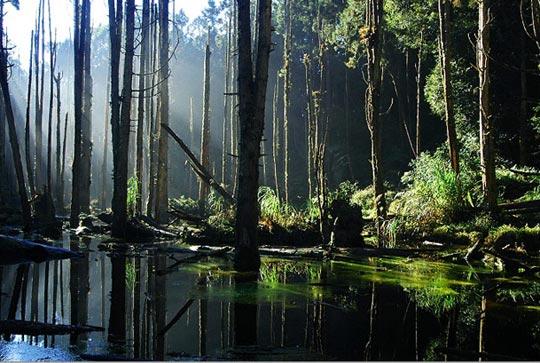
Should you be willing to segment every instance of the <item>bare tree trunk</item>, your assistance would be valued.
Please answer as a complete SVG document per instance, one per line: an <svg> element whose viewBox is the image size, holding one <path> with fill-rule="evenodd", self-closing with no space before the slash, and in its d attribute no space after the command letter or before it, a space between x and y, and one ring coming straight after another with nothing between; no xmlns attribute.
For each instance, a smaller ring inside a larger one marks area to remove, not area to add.
<svg viewBox="0 0 540 363"><path fill-rule="evenodd" d="M420 46L418 50L416 72L417 70L416 81L416 130L415 145L416 155L419 156L421 152L421 112L422 82L422 71L423 51L422 47L423 37L423 32L420 33L421 39Z"/></svg>
<svg viewBox="0 0 540 363"><path fill-rule="evenodd" d="M206 170L210 170L210 59L211 55L210 44L210 31L209 29L205 53L204 75L203 96L203 113L201 133L201 163ZM199 184L199 200L202 201L208 197L209 191L209 186L201 181Z"/></svg>
<svg viewBox="0 0 540 363"><path fill-rule="evenodd" d="M280 147L280 125L278 111L279 89L280 89L279 80L279 73L276 76L276 82L274 88L273 96L272 113L273 117L272 122L272 135L273 141L272 146L272 150L274 174L274 185L277 197L281 200L279 173Z"/></svg>
<svg viewBox="0 0 540 363"><path fill-rule="evenodd" d="M266 91L268 76L268 68L272 34L271 13L272 4L271 0L263 0L259 1L258 15L259 23L256 63L253 67L251 44L250 0L238 0L238 67L239 71L238 84L239 95L240 137L238 195L236 210L236 219L235 232L236 236L235 267L238 271L258 271L260 264L260 256L258 250L257 227L259 219L259 208L257 199L259 179L260 144L264 127Z"/></svg>
<svg viewBox="0 0 540 363"><path fill-rule="evenodd" d="M56 156L56 160L55 164L56 168L55 173L55 192L56 206L57 210L63 210L63 205L60 205L60 202L64 200L61 195L64 192L60 189L61 181L61 120L61 86L62 74L59 72L55 78L54 76L54 80L56 87L56 95L57 101L56 108L56 116L57 120L56 127L56 150L55 152Z"/></svg>
<svg viewBox="0 0 540 363"><path fill-rule="evenodd" d="M84 76L84 53L86 48L84 45L86 38L85 33L86 29L84 19L87 14L85 7L88 6L88 0L82 0L82 10L80 4L80 0L74 0L74 14L75 20L74 43L74 102L75 126L74 149L72 175L72 197L70 222L72 227L78 226L81 209L81 186L83 182L81 179L82 173L82 152L83 102Z"/></svg>
<svg viewBox="0 0 540 363"><path fill-rule="evenodd" d="M237 57L232 57L231 62L231 91L234 95L232 99L231 115L230 120L230 130L231 134L230 141L231 142L230 149L231 159L231 178L233 186L233 195L237 195L238 177L238 137L239 115L238 109L239 97L237 96L238 90L237 78L238 76L238 61ZM237 1L232 1L233 5L233 33L232 37L233 39L232 43L236 45L238 44L238 6Z"/></svg>
<svg viewBox="0 0 540 363"><path fill-rule="evenodd" d="M285 0L284 7L284 19L286 27L284 41L283 67L284 81L283 106L284 144L284 195L285 203L289 203L290 185L290 145L291 141L289 120L291 101L290 103L291 80L290 69L292 45L292 20L291 16L292 0Z"/></svg>
<svg viewBox="0 0 540 363"><path fill-rule="evenodd" d="M195 146L195 139L194 120L193 99L194 98L190 97L190 116L189 120L190 142L190 150L193 150ZM189 179L189 197L193 197L195 192L194 191L196 181L194 173L193 173L190 168L190 171L188 171Z"/></svg>
<svg viewBox="0 0 540 363"><path fill-rule="evenodd" d="M379 238L379 246L383 246L383 238L382 223L386 218L386 208L385 191L383 182L382 163L381 145L380 124L380 107L382 70L381 63L382 54L383 10L383 0L368 0L367 26L369 30L370 38L368 41L369 46L367 50L367 66L368 84L366 102L366 118L371 138L371 148L372 180L374 192L376 213L376 222L377 234Z"/></svg>
<svg viewBox="0 0 540 363"><path fill-rule="evenodd" d="M229 16L227 30L227 42L225 48L225 66L224 94L224 110L222 130L222 147L221 170L221 179L224 186L228 184L227 150L228 140L228 128L229 106L230 88L229 86L231 81L230 76L232 45L232 19L233 15L232 12Z"/></svg>
<svg viewBox="0 0 540 363"><path fill-rule="evenodd" d="M157 147L158 127L157 114L156 109L159 104L155 98L156 83L157 53L157 26L157 7L153 0L152 1L151 22L152 26L151 35L151 52L150 52L152 67L152 72L151 83L152 95L149 99L150 112L149 117L149 160L149 173L148 190L147 215L153 215L155 211L156 203L157 165L157 155L156 151Z"/></svg>
<svg viewBox="0 0 540 363"><path fill-rule="evenodd" d="M3 25L4 16L3 1L0 1L0 85L2 90L6 117L9 130L9 137L15 170L23 220L25 230L29 230L32 224L32 220L30 206L27 195L27 191L24 178L23 167L17 134L8 81L8 69L7 48L5 40L4 23Z"/></svg>
<svg viewBox="0 0 540 363"><path fill-rule="evenodd" d="M145 98L145 90L146 85L145 80L145 74L147 71L147 64L149 41L150 13L150 8L149 0L143 0L142 19L142 30L140 62L139 67L138 104L137 144L136 170L137 184L137 189L136 212L142 215L143 211L142 205L144 164L143 161L143 144L144 124L145 108L144 110Z"/></svg>
<svg viewBox="0 0 540 363"><path fill-rule="evenodd" d="M169 29L168 25L169 17L169 0L159 0L160 9L159 13L160 35L159 57L160 61L160 92L159 96L160 108L159 139L158 156L156 214L156 218L159 222L164 223L168 220L168 140L167 133L161 126L161 124L169 125L169 86L168 82L169 72Z"/></svg>
<svg viewBox="0 0 540 363"><path fill-rule="evenodd" d="M83 69L84 69L83 103L82 124L81 129L82 133L81 138L81 159L80 194L81 212L86 213L90 213L90 196L91 174L92 144L92 108L93 86L93 81L91 73L91 1L88 1L87 7L82 9L87 11L81 26L85 28L84 33L84 40L81 47L84 47Z"/></svg>
<svg viewBox="0 0 540 363"><path fill-rule="evenodd" d="M6 122L5 109L2 96L0 98L0 170L6 170ZM0 178L0 206L4 206L8 201L8 181L4 178ZM27 145L27 143L24 144Z"/></svg>
<svg viewBox="0 0 540 363"><path fill-rule="evenodd" d="M52 33L51 8L50 4L50 0L47 0L48 6L48 11L49 33L50 73L49 102L48 125L47 150L47 189L48 193L52 193L53 189L52 182L52 131L53 117L54 95L54 78L56 62L56 52L57 46L56 42L53 42Z"/></svg>
<svg viewBox="0 0 540 363"><path fill-rule="evenodd" d="M307 113L307 150L308 184L308 195L310 200L313 198L316 179L315 172L315 149L316 145L315 134L315 120L313 106L313 97L311 73L311 60L308 54L304 54L303 60L305 69L305 85Z"/></svg>
<svg viewBox="0 0 540 363"><path fill-rule="evenodd" d="M530 152L530 147L535 141L531 140L530 133L528 107L528 82L527 63L526 38L526 34L524 32L520 32L520 51L521 55L520 72L521 99L520 104L520 123L519 136L520 164L527 165L530 161L531 157Z"/></svg>
<svg viewBox="0 0 540 363"><path fill-rule="evenodd" d="M109 134L110 112L110 103L111 81L110 70L107 79L107 86L105 106L105 111L104 126L105 130L103 154L101 176L102 177L101 184L101 210L106 210L107 200L107 184L108 165L109 143Z"/></svg>
<svg viewBox="0 0 540 363"><path fill-rule="evenodd" d="M491 85L490 64L491 44L490 39L491 17L489 5L489 0L480 0L479 3L478 41L477 50L479 77L480 133L480 160L482 171L482 181L484 200L490 211L494 212L497 207L497 192L495 170L494 129L493 125L491 105Z"/></svg>
<svg viewBox="0 0 540 363"><path fill-rule="evenodd" d="M65 212L65 170L66 158L67 136L68 114L67 112L65 116L64 127L64 133L62 153L62 164L59 189L60 191L60 199L59 201L60 211L63 215Z"/></svg>
<svg viewBox="0 0 540 363"><path fill-rule="evenodd" d="M45 66L44 61L44 37L45 31L44 27L45 7L45 0L40 0L37 24L37 31L35 60L36 66L36 113L35 136L36 142L35 165L35 186L38 191L41 187L43 182L43 133L42 129L43 115L43 104L44 82L44 70ZM40 59L41 54L41 68L39 67ZM41 69L41 78L39 73Z"/></svg>
<svg viewBox="0 0 540 363"><path fill-rule="evenodd" d="M114 187L112 207L113 211L113 217L112 234L116 237L126 237L127 229L127 189L128 175L129 143L131 116L134 45L135 11L135 5L134 0L126 0L125 13L125 22L126 28L124 46L125 52L123 70L123 83L120 108L120 116L117 131L117 142L115 142L113 137L114 179Z"/></svg>
<svg viewBox="0 0 540 363"><path fill-rule="evenodd" d="M32 62L34 50L35 39L34 31L32 31L31 39L31 43L29 67L29 73L27 93L26 119L25 128L25 155L27 174L28 183L30 188L30 194L33 195L35 194L34 176L34 171L32 163L30 131L30 106L31 102L33 71Z"/></svg>
<svg viewBox="0 0 540 363"><path fill-rule="evenodd" d="M454 113L453 90L451 79L451 47L450 43L451 33L451 11L452 5L451 0L438 0L439 22L439 48L443 86L443 90L445 102L445 117L451 165L456 174L459 174L459 149L456 130Z"/></svg>

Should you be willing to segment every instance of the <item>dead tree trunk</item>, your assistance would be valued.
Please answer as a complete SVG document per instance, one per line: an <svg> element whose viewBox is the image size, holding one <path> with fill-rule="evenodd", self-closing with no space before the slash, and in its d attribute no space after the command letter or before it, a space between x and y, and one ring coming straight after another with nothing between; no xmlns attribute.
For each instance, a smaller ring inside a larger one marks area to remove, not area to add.
<svg viewBox="0 0 540 363"><path fill-rule="evenodd" d="M279 173L280 147L280 125L278 111L279 89L280 89L279 80L279 73L276 77L276 82L274 87L272 109L272 113L273 117L272 122L272 136L273 140L272 145L273 168L274 174L274 184L277 197L281 200Z"/></svg>
<svg viewBox="0 0 540 363"><path fill-rule="evenodd" d="M62 74L59 72L55 78L54 76L54 80L56 87L56 96L57 100L56 107L56 116L57 120L56 127L56 150L55 152L56 156L55 167L56 165L55 176L55 194L56 204L57 210L63 210L64 206L59 203L64 200L61 195L64 192L60 189L61 181L61 116L61 86Z"/></svg>
<svg viewBox="0 0 540 363"><path fill-rule="evenodd" d="M290 175L290 145L291 141L289 119L290 111L291 69L292 33L292 21L291 16L292 0L285 0L284 7L284 19L286 28L285 32L284 41L283 68L283 73L284 81L283 85L284 89L283 98L283 109L284 141L284 195L285 203L289 203Z"/></svg>
<svg viewBox="0 0 540 363"><path fill-rule="evenodd" d="M157 184L156 201L156 209L155 216L158 221L162 223L166 222L168 218L168 140L167 133L160 125L162 124L169 125L169 86L168 82L169 72L169 13L168 8L169 4L169 0L159 0L159 13L160 35L159 57L160 65L160 91L159 95L160 111L159 135L158 156Z"/></svg>
<svg viewBox="0 0 540 363"><path fill-rule="evenodd" d="M229 109L230 85L231 79L230 75L232 47L232 19L233 15L231 11L229 15L227 30L227 42L225 48L225 65L224 98L224 103L223 105L224 109L222 131L222 147L221 170L221 178L223 186L228 184L228 165L227 161L228 155L227 156L228 138L228 126Z"/></svg>
<svg viewBox="0 0 540 363"><path fill-rule="evenodd" d="M385 193L383 181L381 145L380 120L380 107L382 70L381 63L382 54L383 10L383 0L368 0L367 25L369 32L367 55L367 66L368 84L366 102L366 119L371 138L371 148L372 180L374 192L376 215L376 226L379 239L379 245L382 246L383 238L382 223L386 218L386 206Z"/></svg>
<svg viewBox="0 0 540 363"><path fill-rule="evenodd" d="M86 48L84 45L86 38L85 33L86 29L84 19L87 14L85 7L88 6L88 0L82 0L82 10L80 4L80 0L74 0L74 16L75 20L74 35L74 105L75 125L74 148L72 175L72 196L70 222L72 227L78 226L79 220L79 215L81 211L82 159L83 96L84 84L84 53Z"/></svg>
<svg viewBox="0 0 540 363"><path fill-rule="evenodd" d="M49 102L48 125L47 150L47 190L49 193L53 193L52 176L52 135L54 96L54 78L56 62L56 52L57 46L56 42L53 42L52 33L51 11L50 0L48 0L48 6L49 38L49 56L50 76L49 80L50 84L49 91Z"/></svg>
<svg viewBox="0 0 540 363"><path fill-rule="evenodd" d="M15 170L23 220L25 230L30 229L32 224L30 206L27 195L27 191L24 178L22 161L17 134L8 81L8 65L7 42L5 38L4 25L3 21L4 17L3 1L0 1L0 84L2 91L6 116L9 132L9 137Z"/></svg>
<svg viewBox="0 0 540 363"><path fill-rule="evenodd" d="M260 0L257 12L259 28L258 30L257 55L254 68L252 59L250 13L250 0L237 0L238 6L238 82L240 126L238 196L237 200L235 232L236 236L235 267L238 271L258 271L260 264L260 257L258 249L257 228L259 217L259 209L257 197L259 182L259 173L260 145L263 133L265 113L265 105L269 58L271 47L271 37L272 31L271 16L272 0Z"/></svg>
<svg viewBox="0 0 540 363"><path fill-rule="evenodd" d="M26 119L25 128L25 154L27 177L31 195L35 195L34 175L34 171L32 163L31 147L30 132L30 109L32 89L33 69L32 64L34 49L35 39L34 31L32 31L31 40L30 58L29 65L29 75L27 93Z"/></svg>
<svg viewBox="0 0 540 363"><path fill-rule="evenodd" d="M451 37L451 11L452 5L451 0L438 0L439 26L439 53L442 75L443 89L445 104L445 116L447 136L451 165L456 174L459 174L460 167L459 164L459 149L455 121L453 95L453 89L451 79L451 60L452 58L450 41Z"/></svg>
<svg viewBox="0 0 540 363"><path fill-rule="evenodd" d="M111 78L110 71L107 80L107 87L106 94L104 126L105 130L104 140L103 155L101 173L101 198L100 205L102 211L106 210L107 200L107 184L108 165L109 143L109 134L110 112L110 106Z"/></svg>
<svg viewBox="0 0 540 363"><path fill-rule="evenodd" d="M157 63L158 59L157 54L157 37L158 33L157 14L157 7L152 0L151 19L151 50L150 54L152 67L151 86L152 93L149 98L149 135L148 146L149 150L148 197L146 209L147 209L147 215L153 215L155 211L156 203L157 169L157 142L159 125L157 114L160 112L158 108L159 104L155 98L156 84Z"/></svg>
<svg viewBox="0 0 540 363"><path fill-rule="evenodd" d="M83 104L81 132L81 148L80 193L80 204L81 212L89 214L90 208L91 163L92 155L92 108L93 86L93 81L91 73L91 1L88 1L86 8L83 5L83 11L85 11L84 20L80 25L85 28L83 44L80 46L84 48L83 68L84 72L83 93Z"/></svg>
<svg viewBox="0 0 540 363"><path fill-rule="evenodd" d="M45 2L44 0L40 0L37 21L35 56L34 58L36 66L36 91L35 132L35 141L36 145L35 160L35 186L38 191L43 183L43 157L42 153L43 145L42 125L43 119L43 99L44 77L44 30ZM41 78L40 75L40 68L41 70Z"/></svg>
<svg viewBox="0 0 540 363"><path fill-rule="evenodd" d="M480 160L482 172L482 182L484 198L484 202L490 211L494 212L497 207L497 192L495 170L494 130L493 123L493 117L491 107L491 83L490 66L491 46L490 39L491 17L489 5L489 0L479 0L479 13L477 54L479 77L479 98L480 130Z"/></svg>
<svg viewBox="0 0 540 363"><path fill-rule="evenodd" d="M125 10L126 14L125 19L125 23L126 27L124 45L125 52L123 70L123 82L122 91L120 99L120 112L116 132L116 141L113 135L114 182L114 188L112 205L113 215L112 233L114 237L125 238L127 230L127 189L128 175L129 141L131 114L134 47L135 7L134 0L126 0ZM115 77L114 73L111 67L111 76ZM122 18L117 16L117 21ZM119 38L121 37L121 33L118 33ZM118 13L119 8L115 9Z"/></svg>
<svg viewBox="0 0 540 363"><path fill-rule="evenodd" d="M309 199L313 198L314 192L316 175L315 170L315 149L316 145L315 134L315 123L313 99L313 90L311 74L311 60L308 54L304 54L303 62L305 69L305 82L306 102L307 124L307 144L308 190Z"/></svg>
<svg viewBox="0 0 540 363"><path fill-rule="evenodd" d="M201 134L201 163L206 170L210 170L210 96L210 59L211 55L210 44L210 31L209 29L205 53L204 74L203 97L203 112ZM208 184L201 182L199 185L199 200L202 201L208 197L209 191Z"/></svg>
<svg viewBox="0 0 540 363"><path fill-rule="evenodd" d="M416 72L417 70L416 79L416 122L415 145L416 155L419 156L421 152L421 115L421 111L422 87L422 72L423 50L422 44L423 42L423 30L420 35L421 39L420 46L418 50Z"/></svg>
<svg viewBox="0 0 540 363"><path fill-rule="evenodd" d="M145 94L146 80L147 65L149 41L150 13L150 7L149 0L143 0L142 17L142 25L141 50L139 68L138 99L138 115L137 132L136 169L137 187L136 210L137 214L142 214L143 210L142 205L144 164L143 159L143 143L144 125L145 111L144 107L145 101Z"/></svg>
<svg viewBox="0 0 540 363"><path fill-rule="evenodd" d="M67 137L68 114L68 112L65 116L64 127L64 133L62 151L62 163L59 188L60 192L60 199L59 203L60 207L60 212L65 214L65 169L66 159Z"/></svg>

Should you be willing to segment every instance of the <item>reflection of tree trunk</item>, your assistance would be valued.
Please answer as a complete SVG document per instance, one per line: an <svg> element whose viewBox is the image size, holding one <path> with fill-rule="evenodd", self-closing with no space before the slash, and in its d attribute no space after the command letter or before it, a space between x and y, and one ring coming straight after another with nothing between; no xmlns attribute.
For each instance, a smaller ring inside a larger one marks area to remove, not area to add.
<svg viewBox="0 0 540 363"><path fill-rule="evenodd" d="M111 274L112 278L111 293L110 315L109 318L108 341L121 343L125 342L126 332L126 257L111 257Z"/></svg>
<svg viewBox="0 0 540 363"><path fill-rule="evenodd" d="M38 321L38 309L39 283L40 277L39 270L40 265L34 263L33 268L32 284L31 297L31 302L30 321Z"/></svg>
<svg viewBox="0 0 540 363"><path fill-rule="evenodd" d="M155 289L154 293L155 305L155 317L156 321L154 333L162 331L166 324L166 304L167 300L166 287L166 275L155 275ZM165 349L166 343L164 335L154 338L156 346L155 345L154 359L161 360L165 360ZM166 257L160 256L156 258L156 271L165 269L167 264Z"/></svg>
<svg viewBox="0 0 540 363"><path fill-rule="evenodd" d="M447 349L456 347L457 335L457 321L458 317L459 309L458 307L453 307L448 313L447 333L446 340L446 347ZM445 354L445 360L448 358Z"/></svg>
<svg viewBox="0 0 540 363"><path fill-rule="evenodd" d="M370 308L369 313L369 330L368 341L365 347L365 360L377 360L376 353L376 349L374 341L376 336L376 331L377 309L378 300L377 299L377 291L375 283L372 283L371 300Z"/></svg>
<svg viewBox="0 0 540 363"><path fill-rule="evenodd" d="M17 307L19 302L23 283L25 266L23 265L18 265L14 286L8 311L7 320L15 320L16 316Z"/></svg>
<svg viewBox="0 0 540 363"><path fill-rule="evenodd" d="M25 265L23 282L21 296L21 320L25 320L26 318L26 308L27 292L28 280L30 265Z"/></svg>
<svg viewBox="0 0 540 363"><path fill-rule="evenodd" d="M284 297L283 299L281 309L281 344L280 342L281 347L285 347L286 337L286 302ZM283 284L286 285L287 281L287 274L288 273L284 272L283 279Z"/></svg>
<svg viewBox="0 0 540 363"><path fill-rule="evenodd" d="M419 361L419 342L418 337L419 339L418 333L418 329L419 325L418 320L419 317L418 312L418 306L416 302L415 303L415 313L414 328L414 332L415 352L415 360L418 361Z"/></svg>
<svg viewBox="0 0 540 363"><path fill-rule="evenodd" d="M45 262L45 266L44 287L44 291L43 300L44 312L43 317L44 315L44 322L47 323L48 321L48 309L49 289L49 278L50 262L46 261L48 262Z"/></svg>
<svg viewBox="0 0 540 363"><path fill-rule="evenodd" d="M257 304L247 304L235 301L234 304L234 344L237 346L248 346L257 344ZM241 281L237 279L233 288L239 289ZM258 285L254 284L251 288L256 289ZM246 288L245 284L242 288ZM249 284L253 284L250 281ZM241 296L239 292L238 296ZM249 357L246 357L249 361Z"/></svg>
<svg viewBox="0 0 540 363"><path fill-rule="evenodd" d="M141 283L142 279L141 272L141 260L138 256L135 259L135 276L134 293L133 318L134 340L134 358L136 359L140 358L140 339L141 331L140 327L141 307Z"/></svg>
<svg viewBox="0 0 540 363"><path fill-rule="evenodd" d="M208 305L207 301L203 299L199 299L198 304L198 309L199 313L198 320L198 331L199 343L198 352L201 357L206 355L207 333L207 323Z"/></svg>
<svg viewBox="0 0 540 363"><path fill-rule="evenodd" d="M86 252L83 258L70 260L70 296L71 306L70 323L73 325L83 325L87 324L88 318L88 296L90 288L89 279L89 258ZM75 344L84 339L84 335L70 335L70 344ZM79 251L79 242L77 239L73 239L70 246L71 250L76 252Z"/></svg>

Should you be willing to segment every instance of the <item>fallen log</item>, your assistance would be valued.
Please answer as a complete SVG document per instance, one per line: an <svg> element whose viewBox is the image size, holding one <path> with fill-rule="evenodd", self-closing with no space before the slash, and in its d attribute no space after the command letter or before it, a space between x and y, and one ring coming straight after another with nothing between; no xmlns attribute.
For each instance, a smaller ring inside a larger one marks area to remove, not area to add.
<svg viewBox="0 0 540 363"><path fill-rule="evenodd" d="M82 256L81 254L62 248L50 246L10 236L0 235L0 265L6 265L17 264L27 262L34 262L38 263L49 260L74 258L78 258Z"/></svg>
<svg viewBox="0 0 540 363"><path fill-rule="evenodd" d="M176 268L181 265L187 263L192 263L197 261L205 257L215 257L224 256L232 250L230 247L226 247L215 249L206 249L199 247L195 249L167 248L167 251L174 253L184 253L188 254L191 253L192 255L182 259L176 261L175 263L163 270L159 270L155 273L159 276L162 276L169 273L176 271Z"/></svg>
<svg viewBox="0 0 540 363"><path fill-rule="evenodd" d="M187 146L173 130L166 124L162 123L161 125L177 143L188 157L188 160L193 170L198 177L211 188L215 190L223 197L228 204L233 205L235 201L232 195L227 192L214 178L204 166L199 162L197 157L193 154Z"/></svg>
<svg viewBox="0 0 540 363"><path fill-rule="evenodd" d="M31 336L52 335L58 335L81 334L93 332L100 332L105 330L101 327L90 326L51 324L36 322L16 320L2 320L0 323L0 334L15 335L27 335Z"/></svg>
<svg viewBox="0 0 540 363"><path fill-rule="evenodd" d="M540 200L533 200L531 201L519 202L500 204L499 207L501 210L506 211L512 213L535 213L540 212Z"/></svg>

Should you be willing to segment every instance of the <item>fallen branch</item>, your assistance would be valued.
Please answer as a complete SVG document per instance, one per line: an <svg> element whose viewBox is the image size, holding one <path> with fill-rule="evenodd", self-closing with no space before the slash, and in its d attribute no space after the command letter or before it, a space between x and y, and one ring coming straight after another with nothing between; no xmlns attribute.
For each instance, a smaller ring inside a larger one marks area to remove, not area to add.
<svg viewBox="0 0 540 363"><path fill-rule="evenodd" d="M223 248L215 249L208 250L210 251L205 251L200 248L194 250L188 249L172 248L168 248L166 252L179 253L190 253L194 254L183 259L179 260L172 265L168 267L164 270L159 270L156 272L158 276L162 276L175 271L177 267L183 264L188 263L192 263L197 261L205 257L216 257L223 256L232 250L228 247Z"/></svg>
<svg viewBox="0 0 540 363"><path fill-rule="evenodd" d="M80 334L92 332L99 332L104 331L104 328L85 325L84 326L74 325L46 324L46 323L16 320L2 320L0 323L0 334L37 336L44 335L59 335Z"/></svg>
<svg viewBox="0 0 540 363"><path fill-rule="evenodd" d="M215 190L224 198L227 203L233 205L235 201L231 194L230 194L218 183L204 166L199 162L197 158L190 150L187 146L173 130L166 124L162 123L161 125L177 143L185 153L188 157L188 160L193 170L198 177L211 188Z"/></svg>

